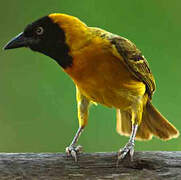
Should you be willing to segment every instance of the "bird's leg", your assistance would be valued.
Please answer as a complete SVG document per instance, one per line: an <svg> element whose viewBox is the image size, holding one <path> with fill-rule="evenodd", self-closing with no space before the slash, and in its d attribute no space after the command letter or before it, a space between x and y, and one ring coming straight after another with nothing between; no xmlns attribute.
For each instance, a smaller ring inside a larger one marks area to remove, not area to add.
<svg viewBox="0 0 181 180"><path fill-rule="evenodd" d="M75 161L77 161L77 155L81 150L82 152L82 146L76 146L76 144L85 126L87 125L88 117L89 100L83 95L82 94L77 87L76 91L77 89L77 93L76 95L77 99L78 115L79 124L79 128L75 136L74 136L73 140L69 146L69 147L66 148L66 153L71 156L74 157Z"/></svg>
<svg viewBox="0 0 181 180"><path fill-rule="evenodd" d="M118 153L118 163L119 161L119 160L124 159L127 154L130 153L131 161L133 161L134 148L134 144L136 133L138 128L138 124L133 124L132 126L132 130L130 138L128 142L122 150L121 148L119 152Z"/></svg>
<svg viewBox="0 0 181 180"><path fill-rule="evenodd" d="M77 161L77 153L81 152L82 148L82 146L78 145L80 146L76 146L76 144L78 140L78 139L80 136L84 128L85 127L79 127L79 128L70 145L68 145L70 146L66 148L66 152L69 156L70 155L75 158L76 163Z"/></svg>
<svg viewBox="0 0 181 180"><path fill-rule="evenodd" d="M143 102L142 98L144 97L140 96L135 103L134 105L133 103L132 110L132 115L131 119L132 125L132 129L129 141L128 142L122 150L121 148L119 152L118 153L118 162L119 164L119 160L124 159L129 152L131 159L131 161L133 161L134 147L134 143L135 139L139 124L141 123L142 118L143 106Z"/></svg>

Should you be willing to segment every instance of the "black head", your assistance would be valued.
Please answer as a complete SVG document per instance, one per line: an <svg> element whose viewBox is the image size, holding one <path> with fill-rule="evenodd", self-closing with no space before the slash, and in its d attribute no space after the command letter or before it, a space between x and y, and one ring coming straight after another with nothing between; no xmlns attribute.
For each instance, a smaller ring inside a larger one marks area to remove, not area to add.
<svg viewBox="0 0 181 180"><path fill-rule="evenodd" d="M24 31L10 41L4 48L5 49L10 49L22 47L27 47L33 50L33 51L37 51L42 53L54 59L55 60L64 68L68 67L72 65L72 58L69 54L68 56L69 48L65 41L65 35L64 31L60 28L60 26L52 21L52 19L47 16L44 17L28 25L27 26Z"/></svg>

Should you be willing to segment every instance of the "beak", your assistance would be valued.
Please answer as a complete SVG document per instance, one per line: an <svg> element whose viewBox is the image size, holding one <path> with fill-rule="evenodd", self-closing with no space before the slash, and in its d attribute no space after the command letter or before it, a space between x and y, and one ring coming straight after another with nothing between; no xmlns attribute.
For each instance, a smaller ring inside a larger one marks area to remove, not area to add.
<svg viewBox="0 0 181 180"><path fill-rule="evenodd" d="M14 38L5 45L4 50L17 48L22 47L26 47L28 44L27 38L25 37L23 32L21 33Z"/></svg>

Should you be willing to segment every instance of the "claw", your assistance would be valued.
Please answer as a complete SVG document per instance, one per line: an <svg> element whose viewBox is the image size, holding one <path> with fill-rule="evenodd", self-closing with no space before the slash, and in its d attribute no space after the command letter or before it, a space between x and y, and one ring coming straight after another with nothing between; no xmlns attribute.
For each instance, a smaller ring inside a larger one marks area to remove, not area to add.
<svg viewBox="0 0 181 180"><path fill-rule="evenodd" d="M132 130L130 138L128 142L122 150L121 148L119 152L118 153L118 157L117 164L116 164L118 168L119 162L119 160L121 160L125 158L128 153L130 154L131 161L133 161L134 147L134 142L138 126L138 124L133 124L132 126Z"/></svg>
<svg viewBox="0 0 181 180"><path fill-rule="evenodd" d="M134 143L132 142L128 142L124 148L122 150L121 148L119 152L118 153L118 163L120 159L121 160L125 158L128 153L130 154L131 160L132 161L133 161L134 147Z"/></svg>
<svg viewBox="0 0 181 180"><path fill-rule="evenodd" d="M71 150L71 155L74 159L76 163L77 161L77 152L75 150Z"/></svg>
<svg viewBox="0 0 181 180"><path fill-rule="evenodd" d="M68 156L70 155L70 152L69 147L66 147L65 151Z"/></svg>
<svg viewBox="0 0 181 180"><path fill-rule="evenodd" d="M82 146L78 145L77 147L70 146L66 148L66 152L68 156L72 156L74 159L76 163L77 161L77 157L78 153L82 152L82 148L83 150Z"/></svg>
<svg viewBox="0 0 181 180"><path fill-rule="evenodd" d="M134 149L134 145L133 148L130 149L130 153L131 161L133 161Z"/></svg>
<svg viewBox="0 0 181 180"><path fill-rule="evenodd" d="M78 145L75 149L78 153L82 153L83 151L83 147L80 145Z"/></svg>

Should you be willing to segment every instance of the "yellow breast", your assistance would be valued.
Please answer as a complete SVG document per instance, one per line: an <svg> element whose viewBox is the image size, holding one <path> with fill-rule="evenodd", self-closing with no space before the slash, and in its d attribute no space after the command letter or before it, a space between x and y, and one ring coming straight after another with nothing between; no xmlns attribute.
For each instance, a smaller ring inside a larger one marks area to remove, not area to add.
<svg viewBox="0 0 181 180"><path fill-rule="evenodd" d="M85 96L89 98L90 100L110 107L122 108L128 108L132 103L137 96L142 96L145 92L145 84L135 79L131 73L128 70L122 61L113 55L111 51L112 47L108 42L103 43L96 39L84 48L78 51L72 52L73 60L73 66L70 68L64 69L72 78L75 83Z"/></svg>

